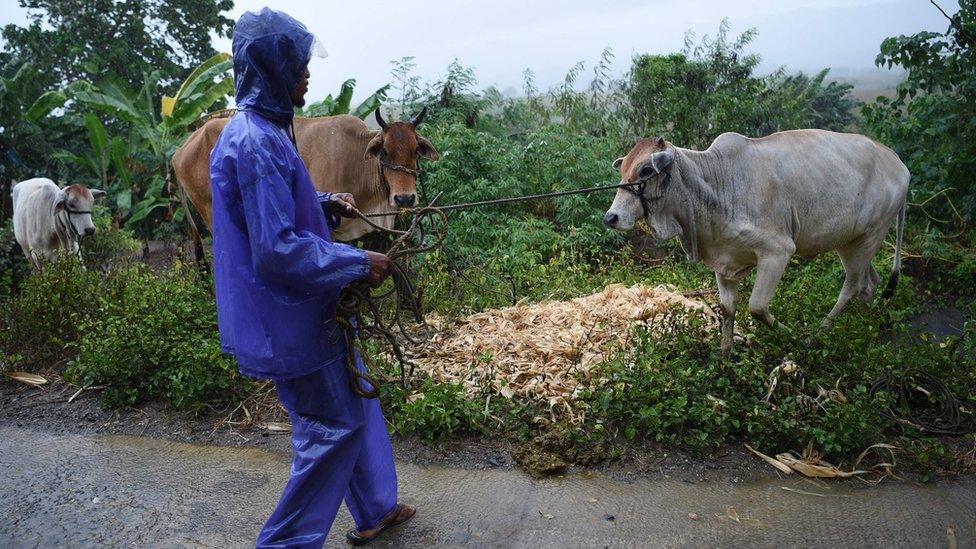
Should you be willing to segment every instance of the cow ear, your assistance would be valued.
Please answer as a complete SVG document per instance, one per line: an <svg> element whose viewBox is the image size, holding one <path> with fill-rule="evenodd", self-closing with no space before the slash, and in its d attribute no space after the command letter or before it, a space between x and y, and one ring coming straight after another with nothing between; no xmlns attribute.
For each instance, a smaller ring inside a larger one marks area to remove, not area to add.
<svg viewBox="0 0 976 549"><path fill-rule="evenodd" d="M612 164L612 168L615 170L619 170L625 158L626 157L618 157Z"/></svg>
<svg viewBox="0 0 976 549"><path fill-rule="evenodd" d="M419 154L430 160L435 161L439 160L440 156L438 152L433 145L428 139L418 135L417 138L418 142L418 146L417 150Z"/></svg>
<svg viewBox="0 0 976 549"><path fill-rule="evenodd" d="M68 198L69 192L68 186L66 186L61 188L57 195L55 206L56 210L59 210L65 207L66 202Z"/></svg>
<svg viewBox="0 0 976 549"><path fill-rule="evenodd" d="M383 132L379 131L376 136L372 138L365 149L364 160L377 157L381 152L383 145Z"/></svg>
<svg viewBox="0 0 976 549"><path fill-rule="evenodd" d="M656 172L660 173L668 169L672 164L674 160L674 151L671 147L663 151L657 152L651 155L651 163Z"/></svg>
<svg viewBox="0 0 976 549"><path fill-rule="evenodd" d="M94 188L90 188L92 189L89 189L94 199L97 199L106 195L106 191L100 189Z"/></svg>
<svg viewBox="0 0 976 549"><path fill-rule="evenodd" d="M657 146L661 147L665 147L666 144L664 139L663 137L659 137L657 141Z"/></svg>

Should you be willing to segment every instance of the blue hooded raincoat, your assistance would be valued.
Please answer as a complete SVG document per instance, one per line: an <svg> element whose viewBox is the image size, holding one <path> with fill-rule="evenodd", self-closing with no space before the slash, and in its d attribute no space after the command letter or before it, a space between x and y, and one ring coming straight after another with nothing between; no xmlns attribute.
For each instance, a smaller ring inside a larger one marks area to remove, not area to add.
<svg viewBox="0 0 976 549"><path fill-rule="evenodd" d="M370 265L363 250L334 242L306 168L292 142L289 132L294 110L289 95L305 71L313 38L303 25L284 14L265 9L259 14L245 14L238 24L233 43L238 113L223 130L211 156L216 291L222 348L237 357L241 373L260 378L289 378L306 374L343 355L345 346L334 322L322 322L332 317L339 290L351 282L365 277Z"/></svg>
<svg viewBox="0 0 976 549"><path fill-rule="evenodd" d="M369 273L369 260L361 249L332 241L330 228L306 168L289 135L293 111L290 95L307 67L314 38L302 24L286 15L266 8L258 13L245 13L236 25L232 42L238 112L222 132L211 155L214 269L218 319L222 348L236 357L242 374L274 380L278 396L292 419L293 466L281 500L259 535L258 547L322 547L343 498L360 529L372 528L394 509L397 499L397 480L386 424L377 400L357 397L350 388L350 376L345 365L345 342L334 321L335 303L341 288Z"/></svg>

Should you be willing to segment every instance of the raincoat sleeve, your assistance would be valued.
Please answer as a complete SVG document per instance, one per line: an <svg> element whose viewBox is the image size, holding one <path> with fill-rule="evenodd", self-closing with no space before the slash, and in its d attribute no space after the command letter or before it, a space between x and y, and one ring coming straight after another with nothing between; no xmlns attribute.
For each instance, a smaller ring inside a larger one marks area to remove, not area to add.
<svg viewBox="0 0 976 549"><path fill-rule="evenodd" d="M255 274L283 285L313 294L321 294L337 291L352 282L363 278L370 270L369 260L364 251L349 245L332 242L314 234L295 228L296 209L291 186L291 171L282 159L275 158L266 147L245 143L238 160L238 178Z"/></svg>
<svg viewBox="0 0 976 549"><path fill-rule="evenodd" d="M319 203L323 210L330 229L334 229L338 228L341 222L341 217L337 214L331 213L328 205L332 198L334 193L328 192L316 192Z"/></svg>

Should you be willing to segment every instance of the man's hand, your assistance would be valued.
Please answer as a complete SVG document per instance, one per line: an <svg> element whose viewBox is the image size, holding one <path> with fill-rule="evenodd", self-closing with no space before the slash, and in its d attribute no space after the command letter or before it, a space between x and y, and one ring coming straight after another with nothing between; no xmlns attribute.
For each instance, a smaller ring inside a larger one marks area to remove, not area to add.
<svg viewBox="0 0 976 549"><path fill-rule="evenodd" d="M356 208L356 203L352 194L348 193L333 193L330 200L327 204L330 213L339 215L343 217L350 218L355 216L354 211Z"/></svg>
<svg viewBox="0 0 976 549"><path fill-rule="evenodd" d="M370 264L370 272L365 276L365 280L374 288L380 286L390 273L392 263L388 256L380 253L370 251L366 251Z"/></svg>

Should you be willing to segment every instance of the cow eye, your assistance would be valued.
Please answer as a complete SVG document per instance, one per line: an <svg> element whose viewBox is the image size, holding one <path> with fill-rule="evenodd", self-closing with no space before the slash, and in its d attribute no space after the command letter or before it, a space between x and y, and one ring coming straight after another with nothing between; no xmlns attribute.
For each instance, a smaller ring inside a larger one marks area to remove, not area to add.
<svg viewBox="0 0 976 549"><path fill-rule="evenodd" d="M650 177L656 173L654 167L650 164L646 164L641 168L639 172L639 176L643 178Z"/></svg>

